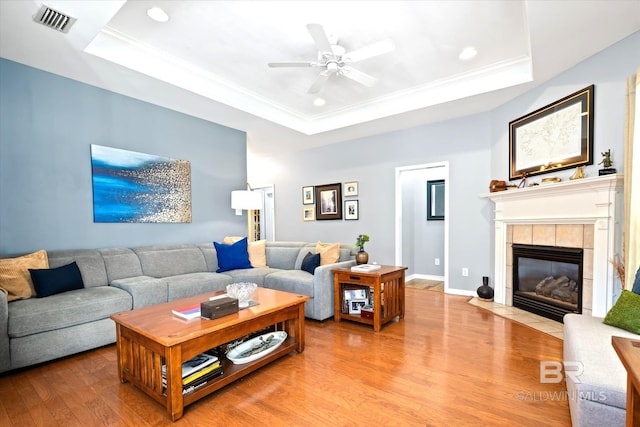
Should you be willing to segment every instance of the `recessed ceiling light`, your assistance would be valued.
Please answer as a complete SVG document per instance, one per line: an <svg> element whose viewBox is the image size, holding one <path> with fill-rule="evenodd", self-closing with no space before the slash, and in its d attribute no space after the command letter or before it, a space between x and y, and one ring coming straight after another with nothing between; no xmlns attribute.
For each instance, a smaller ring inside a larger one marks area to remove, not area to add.
<svg viewBox="0 0 640 427"><path fill-rule="evenodd" d="M325 99L320 97L318 97L314 99L313 104L316 106L320 107L325 105L326 103Z"/></svg>
<svg viewBox="0 0 640 427"><path fill-rule="evenodd" d="M155 6L147 10L147 15L152 19L157 22L164 23L168 21L169 20L169 16L168 15L164 10L159 7Z"/></svg>
<svg viewBox="0 0 640 427"><path fill-rule="evenodd" d="M459 55L459 59L462 60L469 60L475 57L478 53L475 47L471 46L468 46L463 49Z"/></svg>

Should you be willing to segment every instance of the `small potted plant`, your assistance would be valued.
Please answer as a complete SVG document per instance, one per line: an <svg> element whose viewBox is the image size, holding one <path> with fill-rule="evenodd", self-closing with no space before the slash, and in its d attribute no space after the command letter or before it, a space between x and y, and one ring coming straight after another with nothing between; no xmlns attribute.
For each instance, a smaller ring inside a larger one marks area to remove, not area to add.
<svg viewBox="0 0 640 427"><path fill-rule="evenodd" d="M368 261L368 253L364 249L364 244L370 240L369 235L364 234L360 234L357 239L355 246L359 247L359 251L356 255L356 264L366 264Z"/></svg>

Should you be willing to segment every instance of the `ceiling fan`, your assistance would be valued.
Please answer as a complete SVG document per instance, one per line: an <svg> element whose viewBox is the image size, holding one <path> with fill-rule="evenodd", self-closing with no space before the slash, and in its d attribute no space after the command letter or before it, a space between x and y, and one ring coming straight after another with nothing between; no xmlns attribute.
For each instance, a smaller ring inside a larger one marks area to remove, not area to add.
<svg viewBox="0 0 640 427"><path fill-rule="evenodd" d="M332 43L322 26L318 24L308 24L307 28L316 45L318 52L316 61L300 62L272 62L267 65L272 68L285 67L318 67L323 68L316 80L308 90L308 93L318 93L332 75L344 76L365 86L372 87L378 79L354 68L350 64L395 50L393 42L389 39L374 43L347 53L344 47L338 45L336 41Z"/></svg>

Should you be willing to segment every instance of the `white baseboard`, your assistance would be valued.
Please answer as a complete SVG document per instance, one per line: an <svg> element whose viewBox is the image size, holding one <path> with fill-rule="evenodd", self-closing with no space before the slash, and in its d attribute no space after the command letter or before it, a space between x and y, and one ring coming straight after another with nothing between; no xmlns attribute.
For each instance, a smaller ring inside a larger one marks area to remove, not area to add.
<svg viewBox="0 0 640 427"><path fill-rule="evenodd" d="M404 281L407 281L415 279L429 280L444 281L444 276L427 275L421 274L414 274L407 276Z"/></svg>
<svg viewBox="0 0 640 427"><path fill-rule="evenodd" d="M449 294L467 296L473 297L477 297L477 295L476 291L464 290L447 288L446 290L445 288L445 293Z"/></svg>

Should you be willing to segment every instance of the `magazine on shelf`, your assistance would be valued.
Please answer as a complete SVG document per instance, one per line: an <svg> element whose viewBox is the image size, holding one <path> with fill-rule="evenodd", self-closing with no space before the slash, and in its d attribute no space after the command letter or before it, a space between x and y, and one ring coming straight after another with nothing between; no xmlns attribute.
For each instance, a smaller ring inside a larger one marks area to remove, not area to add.
<svg viewBox="0 0 640 427"><path fill-rule="evenodd" d="M183 319L189 320L200 317L201 313L200 303L190 306L180 308L172 310L172 312L174 315Z"/></svg>
<svg viewBox="0 0 640 427"><path fill-rule="evenodd" d="M187 361L182 364L182 377L183 379L192 374L203 369L219 360L216 356L206 353L202 353ZM166 365L162 365L162 371L163 379L166 375Z"/></svg>
<svg viewBox="0 0 640 427"><path fill-rule="evenodd" d="M186 377L183 377L183 385L188 385L214 371L215 370L221 368L219 360L213 364L206 367Z"/></svg>
<svg viewBox="0 0 640 427"><path fill-rule="evenodd" d="M370 272L375 271L380 269L382 267L378 264L362 264L360 265L352 266L350 271L363 272Z"/></svg>

